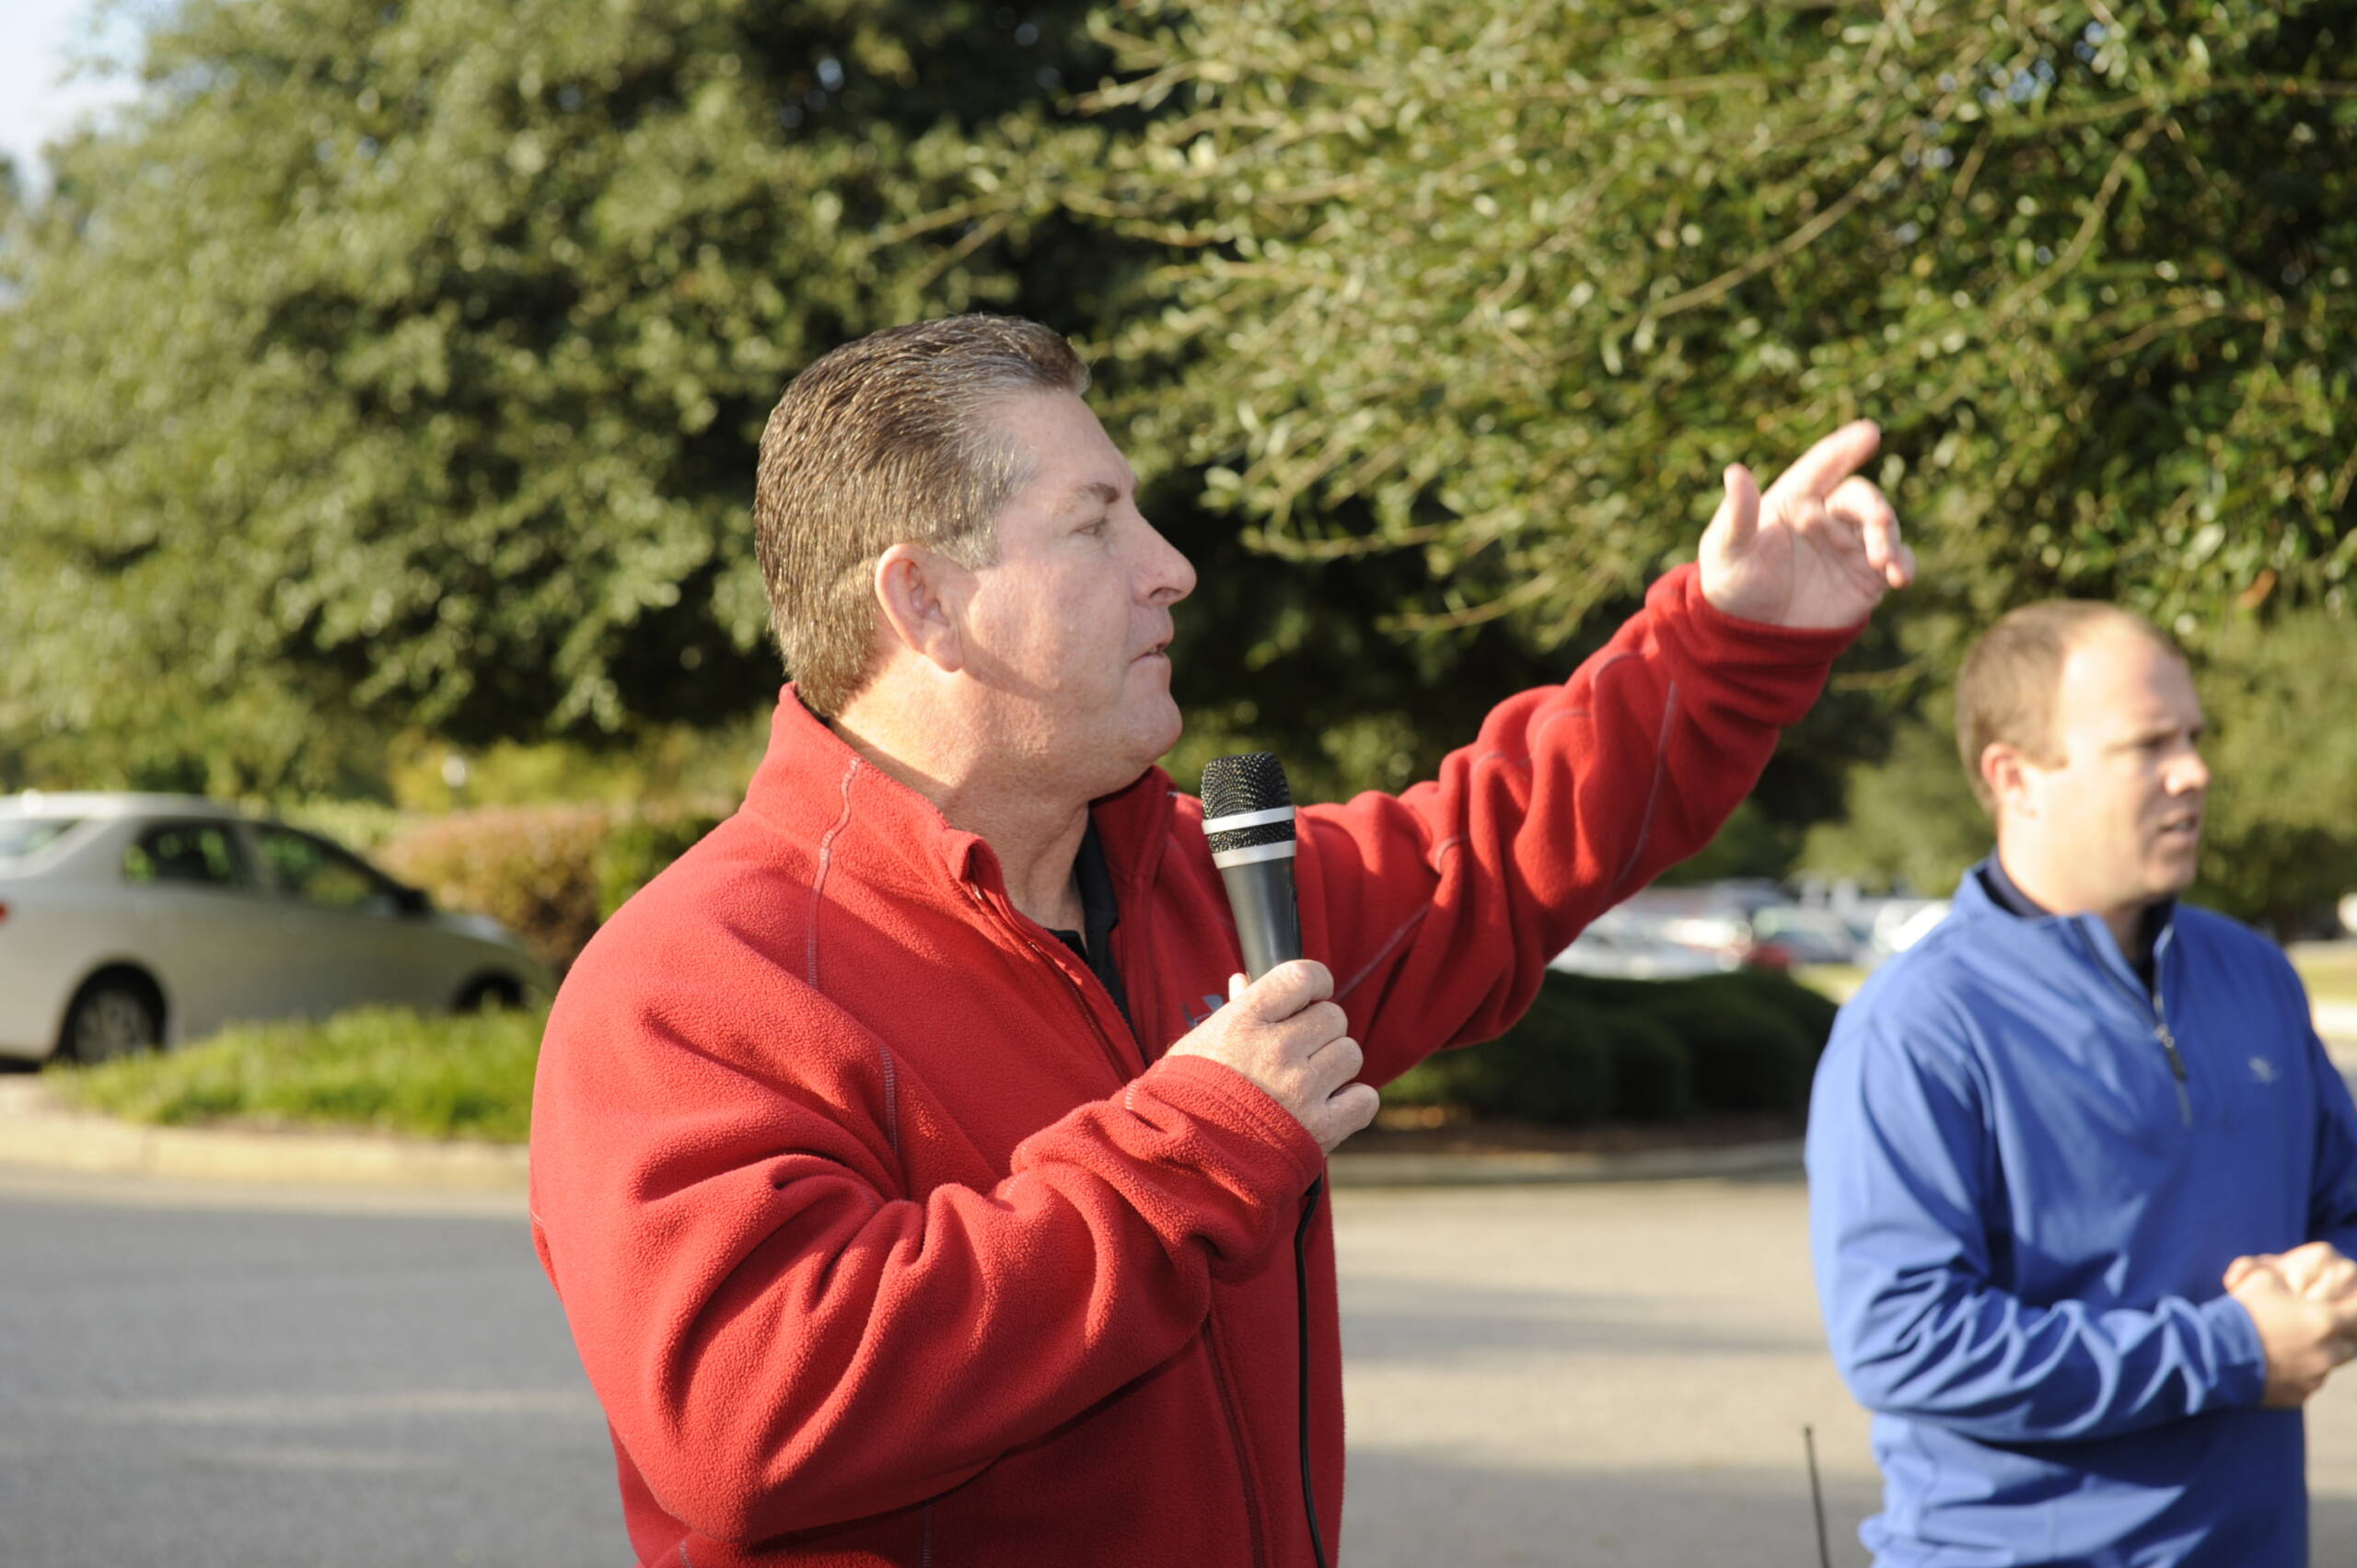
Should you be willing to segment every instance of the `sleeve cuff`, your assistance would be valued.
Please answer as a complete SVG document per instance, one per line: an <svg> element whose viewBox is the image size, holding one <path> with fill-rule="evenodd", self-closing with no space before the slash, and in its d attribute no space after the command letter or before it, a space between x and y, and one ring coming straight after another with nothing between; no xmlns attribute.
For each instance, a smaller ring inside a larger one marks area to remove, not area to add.
<svg viewBox="0 0 2357 1568"><path fill-rule="evenodd" d="M2244 1306L2231 1295L2221 1295L2201 1304L2196 1308L2212 1333L2219 1353L2218 1387L2221 1403L2236 1406L2258 1405L2265 1389L2265 1353L2258 1331Z"/></svg>
<svg viewBox="0 0 2357 1568"><path fill-rule="evenodd" d="M1138 1080L1175 1108L1217 1129L1269 1150L1285 1163L1283 1180L1291 1187L1305 1188L1324 1170L1324 1150L1291 1113L1244 1074L1205 1057L1182 1055L1163 1058Z"/></svg>

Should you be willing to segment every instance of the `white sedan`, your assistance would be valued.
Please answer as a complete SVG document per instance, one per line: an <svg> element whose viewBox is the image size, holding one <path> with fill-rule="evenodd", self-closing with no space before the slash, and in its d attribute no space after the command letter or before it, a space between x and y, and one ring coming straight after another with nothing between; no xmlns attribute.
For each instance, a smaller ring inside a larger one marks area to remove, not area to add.
<svg viewBox="0 0 2357 1568"><path fill-rule="evenodd" d="M396 882L354 855L320 837L193 796L30 793L0 798L0 1056L90 1061L200 1038L231 1022L314 1016L372 1002L436 1011L515 1004L552 986L550 971L493 920L435 911L423 893Z"/></svg>

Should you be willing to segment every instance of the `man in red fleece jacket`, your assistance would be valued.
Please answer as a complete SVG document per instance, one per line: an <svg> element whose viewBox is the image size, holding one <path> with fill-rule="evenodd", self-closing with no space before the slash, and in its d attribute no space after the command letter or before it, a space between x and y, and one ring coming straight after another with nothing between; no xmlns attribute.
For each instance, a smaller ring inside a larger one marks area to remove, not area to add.
<svg viewBox="0 0 2357 1568"><path fill-rule="evenodd" d="M1913 571L1888 505L1855 471L1877 440L1864 422L1835 432L1762 494L1736 466L1698 562L1656 583L1643 611L1566 682L1505 702L1428 784L1301 811L1297 878L1306 952L1249 985L1195 801L1152 764L1178 737L1167 649L1193 571L1137 511L1135 477L1082 401L1086 371L1056 333L1008 318L965 317L881 332L825 355L787 388L763 438L755 519L773 617L793 675L743 807L616 914L573 969L550 1018L535 1095L533 1233L611 1427L632 1545L644 1564L1295 1566L1318 1561L1304 1498L1304 1445L1324 1543L1339 1540L1343 1437L1331 1226L1311 1215L1306 1305L1296 1299L1293 1234L1328 1152L1373 1116L1378 1086L1434 1050L1501 1033L1585 923L1712 837L1881 594ZM1297 1308L1310 1333L1308 1437L1297 1414Z"/></svg>

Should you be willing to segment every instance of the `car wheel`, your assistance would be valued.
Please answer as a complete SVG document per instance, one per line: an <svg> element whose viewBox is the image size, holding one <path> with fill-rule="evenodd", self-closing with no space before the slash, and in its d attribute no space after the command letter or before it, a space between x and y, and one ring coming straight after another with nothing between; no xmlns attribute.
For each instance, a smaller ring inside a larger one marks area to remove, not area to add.
<svg viewBox="0 0 2357 1568"><path fill-rule="evenodd" d="M152 990L132 976L103 976L87 984L69 1010L64 1031L64 1055L85 1065L160 1048L162 1041L162 1009Z"/></svg>

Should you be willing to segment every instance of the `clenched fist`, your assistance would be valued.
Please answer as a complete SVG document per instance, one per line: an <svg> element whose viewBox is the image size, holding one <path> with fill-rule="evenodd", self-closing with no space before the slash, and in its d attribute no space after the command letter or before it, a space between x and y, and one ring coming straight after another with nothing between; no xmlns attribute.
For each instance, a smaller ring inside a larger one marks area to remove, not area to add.
<svg viewBox="0 0 2357 1568"><path fill-rule="evenodd" d="M2266 1358L2263 1406L2295 1409L2316 1392L2335 1369L2357 1355L2357 1297L2347 1293L2351 1277L2349 1260L2325 1244L2312 1244L2280 1256L2264 1255L2235 1260L2225 1274L2228 1292L2245 1307L2258 1333Z"/></svg>

